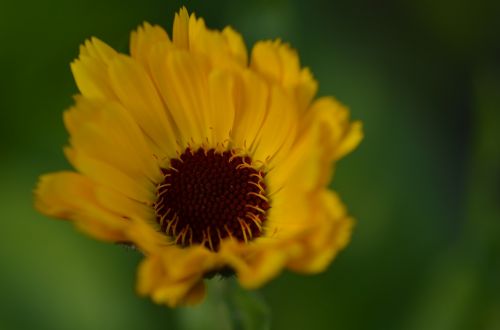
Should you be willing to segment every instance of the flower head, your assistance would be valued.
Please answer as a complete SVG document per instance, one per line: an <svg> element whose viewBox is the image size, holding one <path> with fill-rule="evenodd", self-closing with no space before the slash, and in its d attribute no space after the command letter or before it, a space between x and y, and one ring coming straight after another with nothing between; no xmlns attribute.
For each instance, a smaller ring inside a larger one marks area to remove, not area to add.
<svg viewBox="0 0 500 330"><path fill-rule="evenodd" d="M312 273L322 271L349 240L352 223L337 195L328 189L334 163L357 145L362 136L360 122L349 122L349 112L330 96L313 100L318 85L307 68L301 68L296 51L279 41L257 42L249 57L241 36L230 27L217 31L206 28L204 21L182 8L175 16L172 39L162 28L146 23L131 35L130 55L120 54L94 37L81 46L79 58L70 65L81 95L75 96L75 105L63 114L70 139L64 153L76 170L43 175L35 191L37 209L47 215L73 221L76 226L97 239L135 245L144 255L138 277L138 291L156 301L172 306L199 302L204 296L204 279L216 273L234 272L240 284L247 288L258 288L285 268L299 272Z"/></svg>

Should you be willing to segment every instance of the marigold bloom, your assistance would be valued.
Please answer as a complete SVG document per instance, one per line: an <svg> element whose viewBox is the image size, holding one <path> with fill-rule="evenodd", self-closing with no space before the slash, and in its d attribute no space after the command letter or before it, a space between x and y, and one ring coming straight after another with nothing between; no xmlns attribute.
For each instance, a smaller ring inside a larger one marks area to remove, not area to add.
<svg viewBox="0 0 500 330"><path fill-rule="evenodd" d="M95 37L85 42L71 68L81 94L75 97L75 105L64 113L64 123L71 137L64 153L77 172L59 172L42 176L35 192L37 210L47 215L73 221L78 228L98 239L134 245L145 255L138 276L138 291L158 302L172 306L198 303L205 294L204 279L216 273L234 272L241 286L251 289L259 287L286 268L299 272L312 273L322 271L349 240L352 223L337 195L328 189L334 163L357 145L362 137L360 122L349 122L349 111L329 96L312 101L318 87L309 70L301 67L296 51L279 41L258 42L253 48L249 60L242 37L229 26L221 31L207 29L203 20L183 8L175 16L172 39L162 28L146 23L131 35L130 56L118 53Z"/></svg>

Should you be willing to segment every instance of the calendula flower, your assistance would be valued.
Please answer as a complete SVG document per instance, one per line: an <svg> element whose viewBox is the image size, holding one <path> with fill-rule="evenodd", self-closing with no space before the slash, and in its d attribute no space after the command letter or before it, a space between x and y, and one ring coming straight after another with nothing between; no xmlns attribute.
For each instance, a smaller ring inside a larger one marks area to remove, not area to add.
<svg viewBox="0 0 500 330"><path fill-rule="evenodd" d="M334 163L357 145L362 137L360 122L349 122L349 111L329 96L314 100L317 84L308 68L301 68L297 54L290 46L279 41L259 41L252 49L249 60L245 45L240 35L228 26L221 31L208 29L202 20L183 8L175 15L172 39L161 27L144 24L131 34L130 55L120 54L96 38L85 42L71 68L80 93L75 98L75 105L64 113L64 122L71 138L64 152L75 170L42 175L35 191L35 204L39 211L50 216L70 220L80 229L97 239L133 245L145 255L138 272L138 291L158 302L172 306L198 303L205 294L204 281L215 274L233 273L244 288L258 288L286 268L297 272L314 273L324 270L338 252L349 240L353 222L335 193L328 189Z"/></svg>

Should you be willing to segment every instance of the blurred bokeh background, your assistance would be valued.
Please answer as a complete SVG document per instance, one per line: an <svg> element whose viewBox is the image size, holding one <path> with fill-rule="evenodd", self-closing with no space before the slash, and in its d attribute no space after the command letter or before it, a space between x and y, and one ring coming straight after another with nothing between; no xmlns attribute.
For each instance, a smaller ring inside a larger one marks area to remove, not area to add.
<svg viewBox="0 0 500 330"><path fill-rule="evenodd" d="M62 123L62 111L70 105L76 90L68 65L77 56L79 43L95 35L121 51L127 51L129 32L144 21L160 24L170 32L174 13L182 4L206 19L209 26L218 29L230 24L242 33L249 48L256 40L280 37L298 49L303 64L310 67L320 83L319 95L334 95L352 109L352 117L364 121L366 137L359 149L339 163L333 185L358 221L352 241L326 272L316 276L301 276L287 272L260 290L273 311L273 329L406 329L411 330L500 329L500 2L410 0L260 1L246 2L226 1L95 0L0 2L0 329L178 329L178 312L154 304L134 294L135 275L140 256L133 251L91 240L66 223L47 219L32 210L32 190L39 174L69 168L61 151L68 138Z"/></svg>

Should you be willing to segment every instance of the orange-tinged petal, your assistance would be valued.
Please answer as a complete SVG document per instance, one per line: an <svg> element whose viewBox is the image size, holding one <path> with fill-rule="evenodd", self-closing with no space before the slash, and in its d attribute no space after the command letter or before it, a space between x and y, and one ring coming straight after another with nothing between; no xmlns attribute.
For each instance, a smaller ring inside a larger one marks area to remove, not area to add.
<svg viewBox="0 0 500 330"><path fill-rule="evenodd" d="M139 270L138 287L139 294L147 295L151 295L154 300L159 303L164 303L172 307L182 304L198 302L203 298L205 292L203 287L203 274L216 266L214 262L214 256L207 251L199 247L183 249L173 246L162 249L161 254L152 255L142 262Z"/></svg>
<svg viewBox="0 0 500 330"><path fill-rule="evenodd" d="M181 305L185 305L189 306L196 305L202 302L204 298L206 295L206 286L203 281L198 281L187 291L180 302Z"/></svg>
<svg viewBox="0 0 500 330"><path fill-rule="evenodd" d="M269 246L269 250L262 249L251 254L246 259L246 267L236 268L238 279L241 285L249 289L255 289L261 286L272 278L276 277L282 270L287 260L287 256L286 251L282 250L273 249L273 246Z"/></svg>
<svg viewBox="0 0 500 330"><path fill-rule="evenodd" d="M42 176L35 190L35 207L44 214L57 218L74 220L76 225L91 235L99 239L113 241L119 241L124 239L124 232L128 223L122 216L109 210L97 200L95 192L96 186L86 177L73 172L59 172Z"/></svg>
<svg viewBox="0 0 500 330"><path fill-rule="evenodd" d="M316 226L312 227L297 238L301 245L302 250L299 256L290 260L287 266L295 271L311 273L316 273L324 270L340 250L343 249L350 239L352 228L354 223L352 218L347 216L344 207L336 195L332 191L325 190L318 195L318 209L320 212Z"/></svg>
<svg viewBox="0 0 500 330"><path fill-rule="evenodd" d="M146 295L151 293L160 283L161 279L164 275L163 265L161 263L158 256L149 256L142 261L139 267L138 273L137 290L139 294Z"/></svg>

